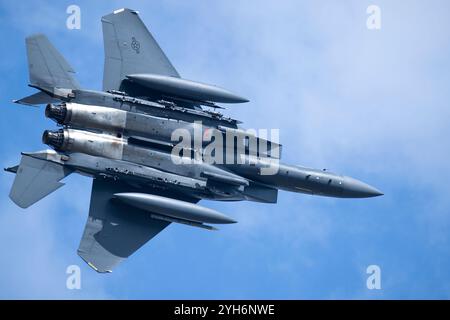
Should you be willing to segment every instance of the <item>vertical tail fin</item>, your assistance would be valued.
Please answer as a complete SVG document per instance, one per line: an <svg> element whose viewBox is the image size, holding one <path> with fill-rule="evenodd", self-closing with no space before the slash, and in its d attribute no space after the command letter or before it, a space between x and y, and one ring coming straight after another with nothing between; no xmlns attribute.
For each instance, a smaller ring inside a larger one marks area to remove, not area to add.
<svg viewBox="0 0 450 320"><path fill-rule="evenodd" d="M102 17L105 58L103 85L103 90L119 90L121 83L125 76L130 74L147 73L157 74L175 77L179 77L178 73L142 21L139 17L137 12L129 9L121 9Z"/></svg>
<svg viewBox="0 0 450 320"><path fill-rule="evenodd" d="M41 34L37 34L26 38L26 43L29 71L29 79L32 86L45 89L58 88L77 89L81 87L73 76L75 72L60 53L53 46L45 35Z"/></svg>

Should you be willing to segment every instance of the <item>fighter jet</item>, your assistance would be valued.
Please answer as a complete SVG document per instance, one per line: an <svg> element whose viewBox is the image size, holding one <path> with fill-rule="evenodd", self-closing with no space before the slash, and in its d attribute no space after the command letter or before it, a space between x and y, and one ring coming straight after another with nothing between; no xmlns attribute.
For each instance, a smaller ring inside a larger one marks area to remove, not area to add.
<svg viewBox="0 0 450 320"><path fill-rule="evenodd" d="M249 102L245 98L219 87L182 78L149 32L135 10L121 9L102 17L105 58L104 64L103 91L82 89L74 76L74 70L43 34L26 37L26 44L29 72L29 85L40 91L14 102L27 105L45 105L45 116L55 121L60 129L44 131L41 141L53 149L35 152L23 152L20 164L4 169L16 175L9 197L20 207L27 208L65 184L60 181L74 172L93 178L89 214L77 254L91 267L102 274L110 271L173 222L214 231L214 225L236 223L232 217L197 204L201 200L236 201L245 200L276 204L279 190L315 195L343 198L363 198L383 195L379 190L356 179L326 171L280 163L282 145L278 143L244 130L238 120L227 117L219 112L223 107L217 104L235 104ZM213 162L203 156L213 139L225 141L216 145ZM193 137L178 150L184 136L175 134L180 132L201 138L198 144ZM216 161L225 156L229 161Z"/></svg>

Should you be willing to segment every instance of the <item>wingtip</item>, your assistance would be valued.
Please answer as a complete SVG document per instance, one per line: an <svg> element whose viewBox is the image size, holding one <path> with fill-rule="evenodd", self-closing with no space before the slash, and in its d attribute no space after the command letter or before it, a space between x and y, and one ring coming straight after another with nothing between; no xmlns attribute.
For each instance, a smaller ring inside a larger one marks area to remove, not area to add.
<svg viewBox="0 0 450 320"><path fill-rule="evenodd" d="M97 272L97 273L104 274L112 273L112 270L108 269L103 270L98 268L95 264L90 261L86 259L83 255L83 251L82 251L79 249L78 248L77 253L82 260L91 268Z"/></svg>
<svg viewBox="0 0 450 320"><path fill-rule="evenodd" d="M113 11L113 14L119 14L125 12L129 12L135 14L139 14L139 11L127 8L119 8L121 9L117 9Z"/></svg>

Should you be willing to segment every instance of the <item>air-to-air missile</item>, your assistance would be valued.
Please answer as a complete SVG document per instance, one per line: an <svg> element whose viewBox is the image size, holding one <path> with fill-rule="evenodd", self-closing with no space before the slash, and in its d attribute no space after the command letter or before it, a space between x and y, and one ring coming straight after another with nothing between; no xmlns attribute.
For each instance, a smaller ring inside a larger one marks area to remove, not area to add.
<svg viewBox="0 0 450 320"><path fill-rule="evenodd" d="M26 41L31 86L41 91L15 102L28 105L46 104L45 116L55 121L61 128L57 130L46 130L41 139L54 150L22 153L21 164L5 169L16 174L10 197L18 206L26 208L62 186L61 180L75 172L94 178L89 215L78 253L91 267L100 272L108 272L172 222L213 230L209 224L229 224L237 221L223 214L195 203L203 199L228 201L247 200L268 203L277 203L278 190L343 198L362 198L378 196L383 194L375 188L358 180L331 172L280 163L282 145L274 139L243 129L239 121L225 116L216 110L224 108L216 103L245 103L247 99L218 87L181 78L140 19L137 12L129 9L120 9L102 18L105 50L105 65L102 91L82 89L73 76L74 71L43 34L28 37Z"/></svg>

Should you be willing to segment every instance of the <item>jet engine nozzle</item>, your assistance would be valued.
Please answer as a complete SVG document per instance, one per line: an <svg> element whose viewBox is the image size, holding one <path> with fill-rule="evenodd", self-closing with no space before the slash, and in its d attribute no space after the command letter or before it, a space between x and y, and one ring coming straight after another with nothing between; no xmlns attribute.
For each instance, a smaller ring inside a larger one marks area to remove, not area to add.
<svg viewBox="0 0 450 320"><path fill-rule="evenodd" d="M61 149L63 145L64 141L64 130L59 130L53 131L49 130L45 130L42 137L42 142L52 147L56 150Z"/></svg>
<svg viewBox="0 0 450 320"><path fill-rule="evenodd" d="M45 115L46 117L55 121L59 124L64 124L67 116L67 108L65 105L61 105L47 104L46 108L45 109Z"/></svg>

